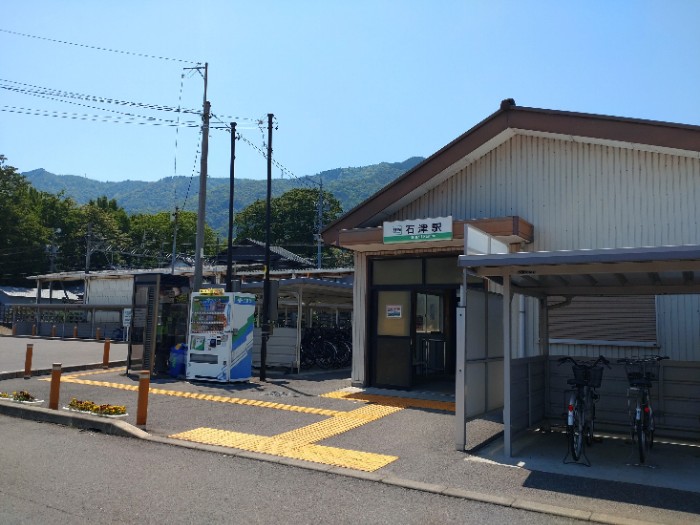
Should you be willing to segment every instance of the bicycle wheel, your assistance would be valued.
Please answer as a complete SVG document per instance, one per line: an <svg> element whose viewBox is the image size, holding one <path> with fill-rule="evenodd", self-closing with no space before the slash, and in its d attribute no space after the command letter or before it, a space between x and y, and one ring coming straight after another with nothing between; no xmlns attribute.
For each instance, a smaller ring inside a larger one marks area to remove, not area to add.
<svg viewBox="0 0 700 525"><path fill-rule="evenodd" d="M594 432L595 410L595 406L594 403L591 407L591 412L590 417L586 424L585 439L587 446L591 446L593 442L594 438Z"/></svg>
<svg viewBox="0 0 700 525"><path fill-rule="evenodd" d="M647 452L647 444L646 433L641 422L639 422L637 426L637 438L639 454L640 463L645 463Z"/></svg>
<svg viewBox="0 0 700 525"><path fill-rule="evenodd" d="M317 366L322 369L329 369L333 366L336 361L336 357L337 351L335 345L329 341L322 341L317 349L316 362Z"/></svg>
<svg viewBox="0 0 700 525"><path fill-rule="evenodd" d="M568 429L569 439L569 446L571 454L574 460L578 461L582 454L584 435L584 416L581 412L579 405L576 403L573 413L573 425Z"/></svg>

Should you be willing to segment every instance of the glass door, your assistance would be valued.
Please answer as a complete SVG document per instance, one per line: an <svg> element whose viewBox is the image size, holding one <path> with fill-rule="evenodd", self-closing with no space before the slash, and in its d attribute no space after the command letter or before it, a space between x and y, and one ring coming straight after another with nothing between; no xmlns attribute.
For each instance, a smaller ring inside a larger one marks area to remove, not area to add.
<svg viewBox="0 0 700 525"><path fill-rule="evenodd" d="M444 375L447 370L447 343L445 335L445 307L442 293L432 292L416 292L415 339L413 354L413 368L417 379L438 375Z"/></svg>

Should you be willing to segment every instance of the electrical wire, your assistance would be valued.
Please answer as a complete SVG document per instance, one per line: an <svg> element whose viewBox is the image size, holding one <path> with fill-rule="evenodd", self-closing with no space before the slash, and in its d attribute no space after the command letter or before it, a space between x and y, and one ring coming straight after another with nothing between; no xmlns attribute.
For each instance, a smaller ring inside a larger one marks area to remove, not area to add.
<svg viewBox="0 0 700 525"><path fill-rule="evenodd" d="M0 111L21 114L78 120L98 122L105 122L125 124L148 125L156 126L175 127L177 126L191 128L200 127L200 124L195 122L185 123L179 123L175 120L168 120L152 117L123 114L128 120L124 119L120 116L113 117L110 115L94 115L74 113L18 107L14 106L1 106ZM144 119L140 121L136 119Z"/></svg>
<svg viewBox="0 0 700 525"><path fill-rule="evenodd" d="M6 79L0 79L0 89L3 89L23 94L36 95L43 95L53 97L75 99L105 104L110 104L142 108L161 111L194 114L201 117L201 110L195 109L184 109L180 107L175 108L171 106L156 104L128 101L107 97L67 91L18 82Z"/></svg>
<svg viewBox="0 0 700 525"><path fill-rule="evenodd" d="M191 64L201 64L201 62L175 58L171 58L162 56L151 55L147 54L120 50L84 44L75 43L61 40L22 33L0 28L0 32L18 36L67 45L83 48L114 53L140 57L168 61L172 61Z"/></svg>

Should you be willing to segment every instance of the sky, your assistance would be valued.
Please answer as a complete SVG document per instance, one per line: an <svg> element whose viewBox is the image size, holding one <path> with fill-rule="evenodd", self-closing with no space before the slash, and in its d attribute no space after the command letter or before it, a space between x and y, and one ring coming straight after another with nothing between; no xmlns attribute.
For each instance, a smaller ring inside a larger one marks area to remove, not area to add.
<svg viewBox="0 0 700 525"><path fill-rule="evenodd" d="M383 162L399 162L413 156L429 156L498 110L501 99L512 98L522 106L700 125L700 0L635 1L599 0L580 2L513 0L257 0L118 0L28 0L4 3L0 31L0 153L21 172L42 168L52 173L78 175L102 181L155 180L175 176L199 177L205 62L207 66L207 99L211 104L208 176L229 177L231 147L229 124L237 122L235 178L265 179L266 175L267 114L274 114L272 178L305 176L340 167L357 167Z"/></svg>

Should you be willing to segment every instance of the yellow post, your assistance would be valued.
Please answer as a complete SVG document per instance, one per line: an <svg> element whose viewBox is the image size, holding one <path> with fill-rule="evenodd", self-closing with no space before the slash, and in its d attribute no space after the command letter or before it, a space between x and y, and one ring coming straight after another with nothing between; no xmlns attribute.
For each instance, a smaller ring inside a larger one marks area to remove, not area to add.
<svg viewBox="0 0 700 525"><path fill-rule="evenodd" d="M26 350L25 365L25 369L24 378L29 379L32 374L31 367L32 369L33 348L33 344L27 344Z"/></svg>
<svg viewBox="0 0 700 525"><path fill-rule="evenodd" d="M62 363L54 363L52 369L50 391L49 408L54 410L58 409L60 386L61 375L62 371L61 372Z"/></svg>
<svg viewBox="0 0 700 525"><path fill-rule="evenodd" d="M136 425L145 426L147 420L148 398L150 379L150 370L141 370L140 374L138 392L138 401L137 408Z"/></svg>
<svg viewBox="0 0 700 525"><path fill-rule="evenodd" d="M103 355L103 368L105 369L109 368L109 358L111 342L109 338L105 338L104 344Z"/></svg>

